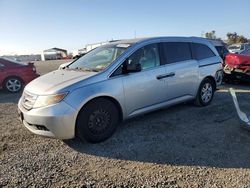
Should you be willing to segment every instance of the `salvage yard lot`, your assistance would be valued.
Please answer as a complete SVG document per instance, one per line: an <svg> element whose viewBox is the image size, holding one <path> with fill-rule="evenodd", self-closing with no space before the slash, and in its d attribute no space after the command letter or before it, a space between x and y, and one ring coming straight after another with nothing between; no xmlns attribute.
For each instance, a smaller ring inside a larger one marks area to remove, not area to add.
<svg viewBox="0 0 250 188"><path fill-rule="evenodd" d="M25 187L29 186L46 187L143 187L250 187L250 132L241 129L236 114L228 88L232 87L237 89L238 98L242 109L250 114L250 84L233 84L231 85L224 85L216 92L214 100L210 106L202 108L196 107L191 104L181 104L132 119L123 123L112 137L103 143L97 144L82 143L78 140L64 141L40 137L31 133L19 122L17 114L17 104L20 94L8 94L0 90L0 187ZM53 70L66 61L36 62L37 71L42 74Z"/></svg>

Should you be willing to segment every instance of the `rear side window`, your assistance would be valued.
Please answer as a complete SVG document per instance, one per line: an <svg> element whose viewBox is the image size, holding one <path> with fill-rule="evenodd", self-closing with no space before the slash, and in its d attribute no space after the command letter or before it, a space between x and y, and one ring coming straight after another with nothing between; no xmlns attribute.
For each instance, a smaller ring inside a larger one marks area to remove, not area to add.
<svg viewBox="0 0 250 188"><path fill-rule="evenodd" d="M215 56L214 52L207 46L203 44L194 43L193 45L197 61L198 60L200 60L208 58L213 57Z"/></svg>
<svg viewBox="0 0 250 188"><path fill-rule="evenodd" d="M164 64L169 63L167 64L172 63L189 60L192 59L191 49L190 48L190 44L185 42L165 42L167 43L162 43L163 47L162 45L163 49L162 50L164 58Z"/></svg>

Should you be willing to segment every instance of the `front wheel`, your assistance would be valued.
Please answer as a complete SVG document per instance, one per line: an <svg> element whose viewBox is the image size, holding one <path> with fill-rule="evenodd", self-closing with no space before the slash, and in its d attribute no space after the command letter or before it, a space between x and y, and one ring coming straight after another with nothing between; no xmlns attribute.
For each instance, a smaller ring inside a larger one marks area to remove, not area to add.
<svg viewBox="0 0 250 188"><path fill-rule="evenodd" d="M206 106L210 104L213 99L214 94L215 90L215 86L212 80L208 78L204 79L201 83L196 97L195 104L199 106Z"/></svg>
<svg viewBox="0 0 250 188"><path fill-rule="evenodd" d="M119 119L119 114L117 109L113 102L109 101L110 100L100 98L90 102L81 110L78 116L76 127L76 133L79 138L80 136L80 139L85 140L92 143L97 143L103 141L107 139L115 132Z"/></svg>

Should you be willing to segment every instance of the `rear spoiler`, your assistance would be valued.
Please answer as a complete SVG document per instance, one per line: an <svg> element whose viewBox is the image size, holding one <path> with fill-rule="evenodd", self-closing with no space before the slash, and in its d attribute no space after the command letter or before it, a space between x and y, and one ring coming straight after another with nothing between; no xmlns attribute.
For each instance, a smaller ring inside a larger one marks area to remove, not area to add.
<svg viewBox="0 0 250 188"><path fill-rule="evenodd" d="M249 117L243 112L241 110L239 106L239 105L236 94L234 90L235 89L230 88L229 90L231 95L233 99L234 105L236 109L238 116L240 119L244 124L243 126L246 128L250 129L250 117Z"/></svg>

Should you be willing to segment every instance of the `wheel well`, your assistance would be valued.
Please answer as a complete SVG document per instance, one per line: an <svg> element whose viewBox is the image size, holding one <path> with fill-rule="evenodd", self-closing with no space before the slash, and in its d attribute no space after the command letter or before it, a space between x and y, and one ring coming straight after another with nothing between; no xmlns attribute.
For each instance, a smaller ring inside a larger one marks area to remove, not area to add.
<svg viewBox="0 0 250 188"><path fill-rule="evenodd" d="M205 77L203 80L208 79L209 79L213 82L213 86L215 90L217 85L215 80L214 77L210 76Z"/></svg>
<svg viewBox="0 0 250 188"><path fill-rule="evenodd" d="M91 102L96 101L94 100L98 99L102 98L100 99L105 99L111 101L116 107L118 111L119 117L119 121L121 122L123 118L123 114L121 106L117 100L111 97L107 96L99 96L101 97L97 97L90 100L85 104L84 105L81 109L78 114L79 115L81 111L82 110ZM78 118L78 117L77 115L77 120Z"/></svg>

